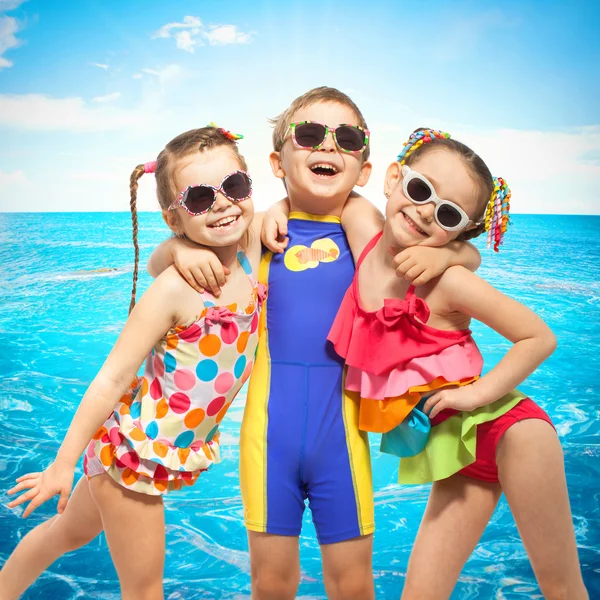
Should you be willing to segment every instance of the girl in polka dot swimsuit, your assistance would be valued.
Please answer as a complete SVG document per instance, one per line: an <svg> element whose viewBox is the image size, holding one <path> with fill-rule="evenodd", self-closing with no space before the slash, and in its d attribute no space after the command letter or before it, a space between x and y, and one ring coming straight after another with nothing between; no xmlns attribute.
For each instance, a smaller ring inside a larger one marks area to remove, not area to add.
<svg viewBox="0 0 600 600"><path fill-rule="evenodd" d="M219 424L237 393L251 373L256 347L259 312L267 290L252 278L260 259L261 215L253 216L250 179L236 142L239 136L213 126L185 132L171 141L154 162L137 166L131 177L131 203L136 257L130 317L108 358L84 396L54 462L44 472L24 474L9 494L24 492L9 504L10 508L29 501L23 516L27 516L40 504L60 493L57 515L34 529L23 539L0 572L0 598L17 598L49 565L65 553L84 545L104 531L119 576L123 598L162 598L162 577L165 552L165 531L162 495L194 484L201 473L219 460ZM164 270L134 308L138 263L136 195L139 177L152 171L156 174L157 193L165 222L178 237L210 248L231 271L217 301L214 296L193 290L173 266ZM76 463L84 451L84 475L71 493ZM134 376L147 356L143 377Z"/></svg>

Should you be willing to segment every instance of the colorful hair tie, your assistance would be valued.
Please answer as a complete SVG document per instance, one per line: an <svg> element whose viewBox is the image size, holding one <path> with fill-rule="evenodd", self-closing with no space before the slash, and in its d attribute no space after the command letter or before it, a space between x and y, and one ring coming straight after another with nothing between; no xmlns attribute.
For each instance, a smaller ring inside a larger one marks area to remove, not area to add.
<svg viewBox="0 0 600 600"><path fill-rule="evenodd" d="M425 143L431 142L435 139L450 139L451 135L450 134L439 130L424 129L412 133L409 138L405 143L402 150L396 159L403 165L406 159L412 152Z"/></svg>
<svg viewBox="0 0 600 600"><path fill-rule="evenodd" d="M487 240L487 248L493 245L494 251L499 252L499 247L503 242L504 236L510 223L509 215L510 205L511 191L503 178L499 177L493 177L494 188L487 206L484 219L485 221L485 229L488 233Z"/></svg>
<svg viewBox="0 0 600 600"><path fill-rule="evenodd" d="M156 159L155 161L151 161L146 163L144 163L144 173L148 174L149 173L154 173L156 169L157 163Z"/></svg>
<svg viewBox="0 0 600 600"><path fill-rule="evenodd" d="M209 122L209 126L217 129L225 136L229 139L235 142L241 139L243 139L243 135L233 133L221 127L217 126L214 122Z"/></svg>

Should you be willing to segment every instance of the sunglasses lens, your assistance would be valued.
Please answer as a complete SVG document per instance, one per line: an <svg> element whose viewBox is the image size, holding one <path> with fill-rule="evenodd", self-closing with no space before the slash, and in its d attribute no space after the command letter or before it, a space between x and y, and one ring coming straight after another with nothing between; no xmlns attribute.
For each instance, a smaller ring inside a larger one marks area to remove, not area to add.
<svg viewBox="0 0 600 600"><path fill-rule="evenodd" d="M416 203L424 203L429 201L432 195L432 191L426 183L417 177L413 177L408 183L406 188L411 200Z"/></svg>
<svg viewBox="0 0 600 600"><path fill-rule="evenodd" d="M343 125L337 128L336 135L337 142L342 149L351 152L359 152L365 146L366 136L365 132L355 127Z"/></svg>
<svg viewBox="0 0 600 600"><path fill-rule="evenodd" d="M458 226L462 219L462 215L457 209L450 205L446 204L442 204L438 207L437 216L438 220L441 225L445 227L453 228Z"/></svg>
<svg viewBox="0 0 600 600"><path fill-rule="evenodd" d="M215 199L215 195L212 188L200 185L189 189L184 202L189 211L196 214L201 214L209 210Z"/></svg>
<svg viewBox="0 0 600 600"><path fill-rule="evenodd" d="M326 132L325 126L315 123L305 123L295 127L294 135L297 144L304 148L312 148L319 145L324 141Z"/></svg>
<svg viewBox="0 0 600 600"><path fill-rule="evenodd" d="M226 178L222 185L223 191L230 199L241 200L250 196L251 190L251 184L249 176L244 173L239 172L233 174Z"/></svg>

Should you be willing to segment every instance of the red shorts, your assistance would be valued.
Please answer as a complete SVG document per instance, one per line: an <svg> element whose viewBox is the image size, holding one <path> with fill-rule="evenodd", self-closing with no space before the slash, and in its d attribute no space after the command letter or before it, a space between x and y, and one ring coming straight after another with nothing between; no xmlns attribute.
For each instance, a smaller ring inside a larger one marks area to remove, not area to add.
<svg viewBox="0 0 600 600"><path fill-rule="evenodd" d="M550 418L543 409L530 399L526 397L506 413L495 420L477 426L476 453L476 461L459 471L462 475L487 482L499 482L496 458L496 450L500 440L509 427L518 422L528 419L540 419L547 422L554 428Z"/></svg>

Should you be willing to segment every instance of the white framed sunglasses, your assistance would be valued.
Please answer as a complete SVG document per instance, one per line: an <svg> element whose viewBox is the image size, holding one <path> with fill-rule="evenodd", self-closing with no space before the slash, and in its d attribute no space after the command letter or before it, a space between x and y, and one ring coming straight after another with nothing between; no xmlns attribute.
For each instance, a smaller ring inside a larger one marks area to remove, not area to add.
<svg viewBox="0 0 600 600"><path fill-rule="evenodd" d="M409 200L415 204L422 205L431 202L435 204L434 218L439 226L446 231L455 231L460 230L472 224L479 225L481 221L476 222L472 221L463 209L455 203L438 197L432 184L428 181L426 177L416 171L412 170L409 166L403 164L402 168L403 182L402 182L404 194Z"/></svg>

